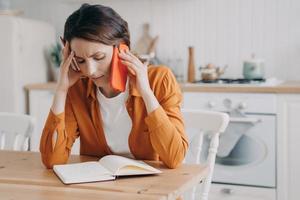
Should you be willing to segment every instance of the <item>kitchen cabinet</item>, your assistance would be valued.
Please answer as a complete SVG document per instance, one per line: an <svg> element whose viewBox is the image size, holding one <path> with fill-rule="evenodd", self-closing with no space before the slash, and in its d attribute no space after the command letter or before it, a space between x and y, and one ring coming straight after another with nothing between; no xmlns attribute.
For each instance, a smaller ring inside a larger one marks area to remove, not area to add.
<svg viewBox="0 0 300 200"><path fill-rule="evenodd" d="M239 86L231 87L224 87L220 86L216 87L210 86L184 85L183 87L184 99L183 108L194 109L198 109L219 110L225 96L237 97L238 96L248 94L256 99L253 105L250 104L246 105L239 102L231 102L233 106L244 108L246 110L251 107L256 112L262 109L273 110L275 104L276 118L276 188L265 188L240 186L228 185L225 188L220 185L213 184L210 194L210 199L250 199L254 196L262 191L261 195L255 197L255 199L299 200L300 192L299 188L300 184L300 159L299 155L300 137L300 131L299 127L300 123L300 83L296 82L287 83L274 87L243 87ZM267 98L270 94L276 96L275 101L268 100L268 105L262 105L259 101ZM209 101L210 97L216 95L219 97L213 101ZM251 191L252 195L249 192L247 195L247 191Z"/></svg>
<svg viewBox="0 0 300 200"><path fill-rule="evenodd" d="M300 158L299 154L300 140L300 94L279 94L278 97L278 140L278 154L277 158L278 172L277 183L278 181L278 200L298 200L300 195L300 189L299 191L300 181Z"/></svg>
<svg viewBox="0 0 300 200"><path fill-rule="evenodd" d="M29 103L29 114L36 118L36 126L35 131L32 136L30 140L30 150L33 151L39 151L39 146L41 134L49 112L53 99L54 93L52 89L33 89L27 88ZM72 150L71 154L79 154L79 139L77 139L72 148Z"/></svg>
<svg viewBox="0 0 300 200"><path fill-rule="evenodd" d="M226 112L230 112L231 119L227 131L221 135L219 149L223 150L216 159L216 164L213 179L212 188L209 195L209 199L222 199L235 200L239 199L256 200L276 200L276 125L276 113L277 107L276 94L268 93L253 93L213 92L183 92L184 99L183 104L183 109L197 109ZM231 141L235 140L236 136L240 135L239 139L226 156L222 156L226 150L226 146L231 145ZM228 139L222 140L223 137Z"/></svg>
<svg viewBox="0 0 300 200"><path fill-rule="evenodd" d="M25 94L23 88L24 85L34 82L42 82L47 80L47 72L48 66L45 52L51 45L55 44L56 32L55 27L43 21L22 17L5 15L0 14L0 57L1 63L0 72L1 76L0 81L0 94L1 98L0 111L5 112L26 113ZM4 1L0 0L0 6L4 5ZM0 9L0 12L4 12L5 10Z"/></svg>

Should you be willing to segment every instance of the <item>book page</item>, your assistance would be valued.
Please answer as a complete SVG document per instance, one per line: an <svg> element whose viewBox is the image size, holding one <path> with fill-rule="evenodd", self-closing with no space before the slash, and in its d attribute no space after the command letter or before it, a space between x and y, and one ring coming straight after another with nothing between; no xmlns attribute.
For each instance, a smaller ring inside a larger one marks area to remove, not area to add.
<svg viewBox="0 0 300 200"><path fill-rule="evenodd" d="M156 174L161 172L160 170L156 169L142 161L135 160L120 156L114 155L107 155L109 156L105 156L99 160L99 163L105 168L110 170L112 174L116 176L135 175Z"/></svg>
<svg viewBox="0 0 300 200"><path fill-rule="evenodd" d="M116 178L112 175L110 171L109 171L99 164L99 162L92 161L90 162L76 163L72 164L56 165L53 168L54 171L65 184L75 183L90 182L98 181L111 180Z"/></svg>

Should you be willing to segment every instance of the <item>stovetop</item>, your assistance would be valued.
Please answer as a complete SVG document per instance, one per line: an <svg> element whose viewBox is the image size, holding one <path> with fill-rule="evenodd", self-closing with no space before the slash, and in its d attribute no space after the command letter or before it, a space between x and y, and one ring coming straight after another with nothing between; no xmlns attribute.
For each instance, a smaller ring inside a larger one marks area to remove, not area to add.
<svg viewBox="0 0 300 200"><path fill-rule="evenodd" d="M193 82L196 83L204 83L211 84L209 83L216 84L254 84L265 83L266 81L267 80L263 78L257 79L249 79L239 78L235 79L227 78L219 78L221 79L213 80L200 80Z"/></svg>

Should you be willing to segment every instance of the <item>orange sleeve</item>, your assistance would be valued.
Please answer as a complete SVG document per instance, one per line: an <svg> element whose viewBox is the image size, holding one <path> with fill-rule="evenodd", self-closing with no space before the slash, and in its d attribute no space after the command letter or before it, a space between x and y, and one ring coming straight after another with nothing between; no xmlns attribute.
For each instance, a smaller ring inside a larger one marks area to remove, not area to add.
<svg viewBox="0 0 300 200"><path fill-rule="evenodd" d="M184 126L183 119L180 108L182 100L182 96L180 88L176 81L176 80L172 73L169 69L163 80L161 86L160 90L158 97L160 105L157 109L148 114L149 115L145 118L145 122L147 125L149 130L151 143L155 151L159 154L160 158L168 168L175 168L182 163L188 148L188 141L184 130Z"/></svg>
<svg viewBox="0 0 300 200"><path fill-rule="evenodd" d="M71 104L67 98L65 108L65 112L56 115L50 110L48 117L44 126L40 142L40 149L42 161L47 168L52 168L56 164L63 164L67 162L73 144L76 139L79 135L77 122L73 112ZM57 134L56 141L53 141L53 136L56 131Z"/></svg>

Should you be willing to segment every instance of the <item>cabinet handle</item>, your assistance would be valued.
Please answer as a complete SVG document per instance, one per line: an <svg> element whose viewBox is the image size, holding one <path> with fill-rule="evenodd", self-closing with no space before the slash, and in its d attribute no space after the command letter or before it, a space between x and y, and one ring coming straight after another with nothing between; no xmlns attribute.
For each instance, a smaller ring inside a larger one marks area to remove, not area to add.
<svg viewBox="0 0 300 200"><path fill-rule="evenodd" d="M216 105L217 104L213 101L209 101L207 104L208 107L210 108L214 108Z"/></svg>
<svg viewBox="0 0 300 200"><path fill-rule="evenodd" d="M221 191L221 193L225 194L230 195L233 193L233 189L229 188L222 188Z"/></svg>

